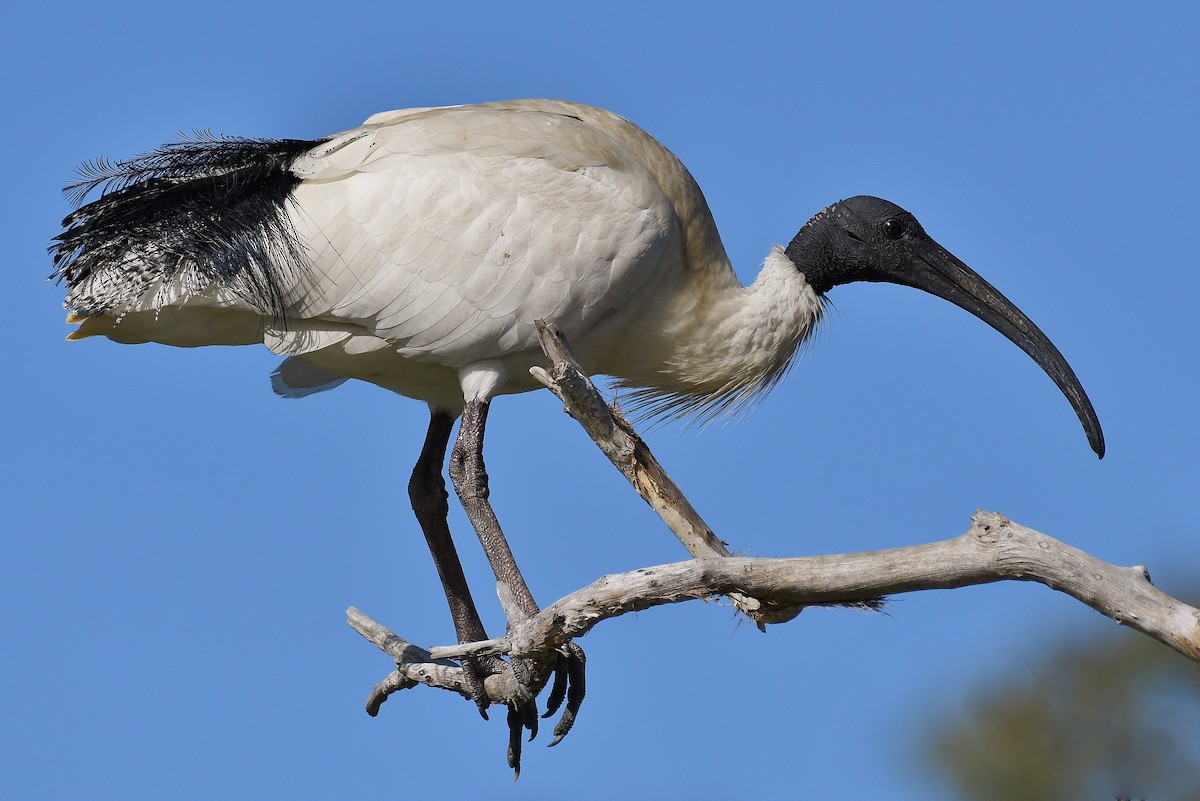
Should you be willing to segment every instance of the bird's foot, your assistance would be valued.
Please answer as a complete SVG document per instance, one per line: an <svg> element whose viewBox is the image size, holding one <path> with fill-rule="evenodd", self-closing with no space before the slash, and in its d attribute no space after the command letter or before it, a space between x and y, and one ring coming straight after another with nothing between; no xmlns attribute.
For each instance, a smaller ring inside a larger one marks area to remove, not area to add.
<svg viewBox="0 0 1200 801"><path fill-rule="evenodd" d="M489 720L487 710L491 703L485 683L486 677L502 675L508 664L498 657L485 656L479 657L465 658L461 660L461 665L466 693L474 701L481 716L485 720Z"/></svg>
<svg viewBox="0 0 1200 801"><path fill-rule="evenodd" d="M394 659L396 669L375 686L366 699L366 712L374 718L387 698L399 691L423 685L451 691L473 700L486 718L486 710L493 703L504 703L508 709L509 738L508 763L519 774L524 731L531 741L539 729L536 696L549 685L545 718L563 710L553 732L552 746L558 744L573 727L585 695L585 653L572 641L551 651L540 650L534 642L527 658L511 657L508 661L494 654L505 652L503 640L436 648L431 652L409 642L351 606L347 611L348 624ZM487 646L491 654L485 652L478 646Z"/></svg>
<svg viewBox="0 0 1200 801"><path fill-rule="evenodd" d="M546 700L546 712L540 717L547 718L562 708L562 713L554 729L550 747L557 745L569 732L574 724L586 693L585 667L586 655L581 647L571 641L556 652L554 661L549 667L549 674L542 670L540 677L532 663L522 659L514 659L512 663L514 675L522 686L530 690L530 698L522 704L510 704L508 718L509 731L508 764L514 771L514 778L519 777L523 734L525 730L529 731L529 742L536 737L538 730L538 714L536 694L552 677L550 693Z"/></svg>
<svg viewBox="0 0 1200 801"><path fill-rule="evenodd" d="M537 694L549 683L551 689L546 701L546 712L540 717L549 717L562 708L562 713L554 729L550 746L557 745L573 727L585 695L585 669L586 657L581 647L569 642L556 653L552 662L540 665L525 659L515 658L507 663L495 657L472 657L461 660L465 685L483 717L487 719L487 708L497 695L495 686L488 688L488 679L494 676L502 682L509 734L507 761L517 778L520 774L522 750L526 737L530 742L537 736L539 728Z"/></svg>

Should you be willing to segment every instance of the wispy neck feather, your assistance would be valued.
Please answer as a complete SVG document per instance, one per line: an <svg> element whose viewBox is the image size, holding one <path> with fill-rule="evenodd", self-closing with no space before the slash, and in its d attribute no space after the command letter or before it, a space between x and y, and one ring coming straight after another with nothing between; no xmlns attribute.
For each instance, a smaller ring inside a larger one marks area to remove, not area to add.
<svg viewBox="0 0 1200 801"><path fill-rule="evenodd" d="M801 344L808 338L823 313L823 303L781 248L775 247L767 257L761 273L750 287L730 287L696 307L672 334L676 344L653 386L635 389L631 400L643 416L670 419L689 417L701 423L738 412L766 393L785 375ZM632 380L623 380L621 385L634 386Z"/></svg>

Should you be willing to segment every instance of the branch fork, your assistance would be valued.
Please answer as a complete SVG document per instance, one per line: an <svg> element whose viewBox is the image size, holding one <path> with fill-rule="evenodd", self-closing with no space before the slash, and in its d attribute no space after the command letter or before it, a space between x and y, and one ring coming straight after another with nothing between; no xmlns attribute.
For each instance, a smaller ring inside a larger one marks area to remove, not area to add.
<svg viewBox="0 0 1200 801"><path fill-rule="evenodd" d="M806 605L878 606L881 596L932 589L947 589L1006 580L1034 581L1071 596L1121 624L1146 634L1200 663L1200 611L1164 593L1153 585L1144 566L1118 567L993 512L978 511L965 534L939 542L865 553L789 558L734 557L693 508L627 421L609 407L575 360L564 337L553 325L539 322L539 335L550 369L535 367L529 371L559 397L572 415L695 558L691 560L608 575L564 597L529 618L511 620L505 637L423 650L352 607L347 611L349 625L394 659L397 668L373 689L365 706L372 716L391 693L423 684L468 696L458 661L466 657L497 656L528 660L536 666L541 689L560 653L602 621L630 612L695 599L726 596L760 627L793 619ZM524 691L510 669L484 680L489 699L512 705Z"/></svg>

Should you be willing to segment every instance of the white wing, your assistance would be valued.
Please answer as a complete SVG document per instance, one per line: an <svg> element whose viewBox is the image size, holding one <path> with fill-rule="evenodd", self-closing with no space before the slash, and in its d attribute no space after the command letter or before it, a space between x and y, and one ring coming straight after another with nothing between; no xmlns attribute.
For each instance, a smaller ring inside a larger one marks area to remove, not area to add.
<svg viewBox="0 0 1200 801"><path fill-rule="evenodd" d="M618 141L599 128L568 115L515 108L463 107L376 115L362 128L340 135L292 166L304 180L296 189L292 215L296 231L307 247L314 272L300 279L292 294L288 331L270 331L266 342L279 353L310 353L334 345L359 351L385 347L407 360L426 361L454 369L536 348L535 319L552 319L575 341L583 340L601 323L617 322L637 312L639 290L664 260L679 263L680 236L673 206L646 168Z"/></svg>

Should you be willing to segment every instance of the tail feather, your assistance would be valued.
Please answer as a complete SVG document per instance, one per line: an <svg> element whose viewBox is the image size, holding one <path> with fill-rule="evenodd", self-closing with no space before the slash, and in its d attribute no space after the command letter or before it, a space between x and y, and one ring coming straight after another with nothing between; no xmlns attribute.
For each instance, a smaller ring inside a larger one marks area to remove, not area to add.
<svg viewBox="0 0 1200 801"><path fill-rule="evenodd" d="M303 264L302 253L288 221L285 207L299 179L289 169L294 160L318 145L318 141L249 139L197 134L119 163L101 159L82 165L78 178L64 189L77 208L63 220L64 229L50 247L55 269L51 276L68 284L67 308L85 315L106 314L118 317L133 308L157 308L217 285L226 287L252 307L279 323L284 317L284 294L289 272ZM88 195L99 190L101 196L85 204Z"/></svg>
<svg viewBox="0 0 1200 801"><path fill-rule="evenodd" d="M326 372L298 357L285 358L271 375L272 388L277 395L287 398L299 398L335 388L349 379Z"/></svg>

